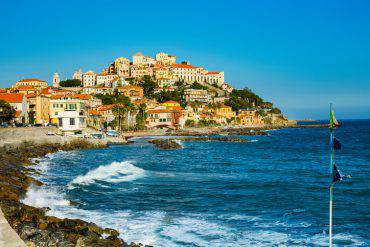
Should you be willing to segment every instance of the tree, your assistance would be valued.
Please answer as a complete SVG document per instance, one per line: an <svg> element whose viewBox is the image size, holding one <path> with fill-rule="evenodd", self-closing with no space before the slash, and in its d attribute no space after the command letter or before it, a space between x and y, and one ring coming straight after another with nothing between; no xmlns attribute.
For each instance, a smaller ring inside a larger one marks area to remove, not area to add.
<svg viewBox="0 0 370 247"><path fill-rule="evenodd" d="M260 97L247 88L240 90L234 90L230 93L229 98L225 103L233 108L234 111L238 111L240 109L250 108L254 107L259 108L264 108L264 106L272 106L272 103L268 102L264 102L264 100Z"/></svg>
<svg viewBox="0 0 370 247"><path fill-rule="evenodd" d="M62 87L80 87L82 84L81 80L77 79L67 79L69 80L61 81L59 85Z"/></svg>
<svg viewBox="0 0 370 247"><path fill-rule="evenodd" d="M142 79L137 84L143 88L144 96L150 99L152 99L154 96L154 92L158 85L156 81L154 81L152 77L148 75L144 75Z"/></svg>
<svg viewBox="0 0 370 247"><path fill-rule="evenodd" d="M31 111L28 113L29 119L29 123L33 125L35 122L35 111Z"/></svg>
<svg viewBox="0 0 370 247"><path fill-rule="evenodd" d="M198 89L207 90L207 87L200 84L201 83L195 82L191 85L190 84L190 88L193 89Z"/></svg>
<svg viewBox="0 0 370 247"><path fill-rule="evenodd" d="M136 129L140 130L145 128L145 123L147 114L146 113L146 105L147 104L143 103L139 105L137 110L138 110L137 114L136 115Z"/></svg>
<svg viewBox="0 0 370 247"><path fill-rule="evenodd" d="M8 122L14 118L16 112L12 106L10 104L3 100L0 100L0 123Z"/></svg>

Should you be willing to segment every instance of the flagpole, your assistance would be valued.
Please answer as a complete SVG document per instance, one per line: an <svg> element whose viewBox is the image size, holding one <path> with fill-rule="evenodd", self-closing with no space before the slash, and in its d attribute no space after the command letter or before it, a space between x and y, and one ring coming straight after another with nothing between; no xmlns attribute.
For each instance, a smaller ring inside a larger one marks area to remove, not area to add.
<svg viewBox="0 0 370 247"><path fill-rule="evenodd" d="M333 115L332 108L332 103L330 103L330 147L331 151L330 160L330 173L329 171L330 177L330 187L329 210L329 247L332 247L332 215L333 195L333 172L334 152L334 127L332 121L332 113Z"/></svg>

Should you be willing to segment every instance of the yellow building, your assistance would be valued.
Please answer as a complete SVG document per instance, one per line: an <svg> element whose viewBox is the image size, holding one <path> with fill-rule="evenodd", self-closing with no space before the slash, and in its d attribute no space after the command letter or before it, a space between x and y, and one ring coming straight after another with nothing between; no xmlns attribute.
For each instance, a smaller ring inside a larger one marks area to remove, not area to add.
<svg viewBox="0 0 370 247"><path fill-rule="evenodd" d="M36 124L45 124L50 122L50 109L49 111L50 99L51 95L47 93L33 93L28 95L27 96L28 109L29 115L32 111L33 112Z"/></svg>
<svg viewBox="0 0 370 247"><path fill-rule="evenodd" d="M168 66L166 65L171 65L176 63L176 57L174 56L172 56L168 54L161 52L156 54L156 58L155 58L158 64L164 65Z"/></svg>
<svg viewBox="0 0 370 247"><path fill-rule="evenodd" d="M240 124L242 125L251 126L260 125L264 124L263 119L257 114L257 110L255 109L240 109L238 113L238 117L240 120Z"/></svg>
<svg viewBox="0 0 370 247"><path fill-rule="evenodd" d="M44 88L47 87L47 82L36 78L27 78L16 82L16 84L11 87L15 89L21 86L32 86L38 89Z"/></svg>
<svg viewBox="0 0 370 247"><path fill-rule="evenodd" d="M224 105L221 105L221 106L215 109L215 112L216 116L223 117L227 118L225 119L230 119L236 116L236 114L233 110L232 112L232 107Z"/></svg>

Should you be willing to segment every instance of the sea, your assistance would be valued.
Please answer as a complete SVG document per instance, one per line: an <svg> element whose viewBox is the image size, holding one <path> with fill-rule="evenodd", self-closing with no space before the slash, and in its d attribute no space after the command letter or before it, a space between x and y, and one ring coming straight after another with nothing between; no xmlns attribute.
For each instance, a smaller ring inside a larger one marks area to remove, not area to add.
<svg viewBox="0 0 370 247"><path fill-rule="evenodd" d="M126 241L158 246L328 246L329 200L329 130L322 128L299 128L291 129L269 130L267 136L245 136L252 142L179 142L184 148L176 150L159 150L146 141L151 137L135 138L133 145L111 146L107 148L54 153L38 160L36 167L42 173L38 178L47 184L42 187L31 187L22 202L30 205L50 208L47 214L65 218L78 218L120 231L120 237ZM335 152L335 162L343 177L341 181L334 184L333 223L333 246L370 246L370 120L343 120L340 128L335 130L335 135L342 144L342 149Z"/></svg>

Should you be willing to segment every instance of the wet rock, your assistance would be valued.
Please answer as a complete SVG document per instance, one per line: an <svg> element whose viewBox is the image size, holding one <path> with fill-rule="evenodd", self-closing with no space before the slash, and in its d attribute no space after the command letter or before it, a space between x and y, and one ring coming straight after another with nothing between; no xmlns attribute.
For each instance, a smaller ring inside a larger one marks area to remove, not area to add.
<svg viewBox="0 0 370 247"><path fill-rule="evenodd" d="M182 138L177 140L179 140L187 142L199 141L202 142L214 141L219 142L250 142L250 140L242 138L234 137L190 137L188 138Z"/></svg>
<svg viewBox="0 0 370 247"><path fill-rule="evenodd" d="M153 140L150 140L149 143L153 143L157 148L169 150L170 149L181 149L182 147L181 145L177 143L174 139L157 139Z"/></svg>

